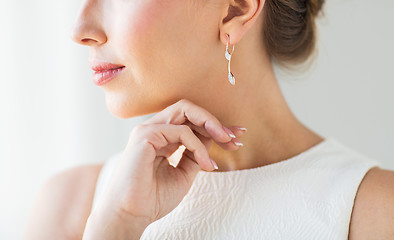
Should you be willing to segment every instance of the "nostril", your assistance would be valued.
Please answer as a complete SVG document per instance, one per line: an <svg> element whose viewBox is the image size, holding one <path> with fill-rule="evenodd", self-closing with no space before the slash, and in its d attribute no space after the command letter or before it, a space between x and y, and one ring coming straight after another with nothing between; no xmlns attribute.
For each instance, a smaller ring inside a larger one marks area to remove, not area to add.
<svg viewBox="0 0 394 240"><path fill-rule="evenodd" d="M83 45L89 45L104 44L107 40L106 34L105 33L102 29L97 26L92 26L87 22L81 22L83 23L78 24L72 29L71 34L72 39L76 42Z"/></svg>
<svg viewBox="0 0 394 240"><path fill-rule="evenodd" d="M99 42L95 40L90 38L85 38L80 40L82 44L88 45L91 44Z"/></svg>

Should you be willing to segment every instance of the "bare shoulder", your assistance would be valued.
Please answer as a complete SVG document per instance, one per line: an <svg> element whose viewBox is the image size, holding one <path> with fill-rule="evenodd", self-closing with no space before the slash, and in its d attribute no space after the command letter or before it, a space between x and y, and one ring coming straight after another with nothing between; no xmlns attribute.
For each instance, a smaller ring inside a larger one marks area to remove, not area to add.
<svg viewBox="0 0 394 240"><path fill-rule="evenodd" d="M93 165L83 165L70 168L62 171L48 178L41 188L34 202L23 237L23 239L82 239L82 237L86 222L90 212L94 195L97 179L103 164L97 164Z"/></svg>
<svg viewBox="0 0 394 240"><path fill-rule="evenodd" d="M394 171L393 171L376 167L369 170L360 184L355 200L351 220L349 232L349 239L352 240L376 239L385 240L390 240L394 239Z"/></svg>

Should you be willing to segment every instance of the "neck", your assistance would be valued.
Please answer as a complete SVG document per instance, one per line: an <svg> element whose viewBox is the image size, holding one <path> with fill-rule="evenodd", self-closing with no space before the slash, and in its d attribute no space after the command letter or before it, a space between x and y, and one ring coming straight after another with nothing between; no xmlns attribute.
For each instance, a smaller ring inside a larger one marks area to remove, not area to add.
<svg viewBox="0 0 394 240"><path fill-rule="evenodd" d="M289 108L280 89L270 60L267 54L256 54L256 49L247 49L253 46L258 46L262 43L240 43L231 61L231 70L237 80L234 86L224 79L213 86L212 90L205 93L210 95L199 99L210 99L210 103L200 102L203 106L215 116L226 126L239 125L248 129L239 140L245 145L234 151L226 151L213 142L209 151L210 156L216 161L219 167L218 171L224 171L254 168L285 160L300 153L321 142L323 138L313 132L298 121Z"/></svg>

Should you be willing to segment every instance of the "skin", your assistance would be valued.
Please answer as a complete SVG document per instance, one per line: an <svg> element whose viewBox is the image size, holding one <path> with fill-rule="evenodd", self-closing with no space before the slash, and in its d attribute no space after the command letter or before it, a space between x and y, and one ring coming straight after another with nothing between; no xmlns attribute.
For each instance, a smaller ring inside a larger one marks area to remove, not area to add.
<svg viewBox="0 0 394 240"><path fill-rule="evenodd" d="M102 87L105 92L107 105L111 112L118 117L127 118L157 112L155 116L133 130L119 168L111 181L111 186L99 203L96 211L88 216L88 204L80 209L82 222L89 216L85 227L69 227L78 214L59 217L69 203L57 201L52 195L71 196L80 202L91 202L93 192L91 187L98 174L97 166L91 170L93 177L85 177L86 170L71 171L45 187L43 196L38 205L44 207L31 216L41 216L38 223L31 221L26 236L49 236L40 239L51 239L62 231L67 232L68 239L93 239L138 239L147 225L170 212L178 204L189 188L199 170L210 171L214 169L207 156L211 156L217 163L220 171L253 168L284 160L300 153L321 142L323 138L300 123L291 112L281 92L274 74L270 58L262 44L263 12L264 0L245 0L243 7L232 1L218 0L194 1L177 0L117 1L105 0L99 1L87 0L83 4L72 34L74 41L91 47L90 58L127 66L126 71ZM353 211L349 239L369 239L373 235L379 239L391 239L394 213L394 172L374 168L365 177L360 186ZM179 140L188 147L177 168L168 167L162 159L176 148ZM237 81L233 87L227 80L227 61L224 57L227 32L231 37L230 46L236 44L230 67ZM243 143L243 147L235 146L234 140L224 134L221 124L228 126ZM73 194L76 188L68 186L80 185L84 181L89 194ZM236 125L248 128L248 133L243 133L235 129ZM48 228L59 230L52 234L48 234ZM188 118L189 123L183 121L184 116ZM85 176L84 180L74 176ZM55 217L54 209L60 213Z"/></svg>
<svg viewBox="0 0 394 240"><path fill-rule="evenodd" d="M217 162L220 171L254 168L287 159L304 151L323 140L323 138L309 129L298 121L287 105L274 74L271 61L264 48L262 38L264 1L248 0L246 7L236 6L228 10L229 1L221 0L198 1L170 0L127 1L90 1L84 2L72 33L73 40L90 47L90 60L97 59L126 66L125 72L110 82L101 86L105 92L107 108L115 115L122 118L128 118L160 111L181 99L187 99L209 111L225 125L237 125L247 128L248 132L242 139L243 146L241 150L229 152L213 144L208 154ZM231 61L231 70L236 79L236 85L232 86L227 79L227 61L224 56L227 41L225 33L230 35L230 51L235 43L235 49Z"/></svg>

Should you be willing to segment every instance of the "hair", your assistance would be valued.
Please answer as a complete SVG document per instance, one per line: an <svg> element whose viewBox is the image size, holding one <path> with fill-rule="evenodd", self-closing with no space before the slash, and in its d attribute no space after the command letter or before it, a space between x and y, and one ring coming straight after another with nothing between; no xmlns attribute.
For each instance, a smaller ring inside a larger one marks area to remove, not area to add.
<svg viewBox="0 0 394 240"><path fill-rule="evenodd" d="M324 5L324 0L265 0L265 13L263 37L266 50L273 60L279 62L279 64L287 68L292 68L288 65L297 65L303 63L311 57L316 51L316 27L315 20Z"/></svg>

